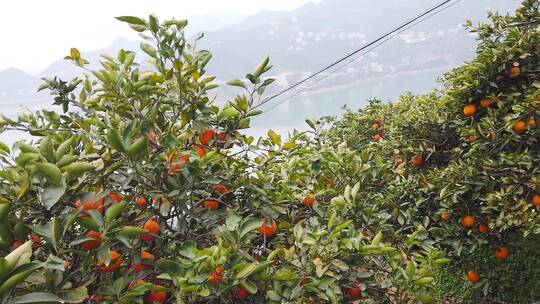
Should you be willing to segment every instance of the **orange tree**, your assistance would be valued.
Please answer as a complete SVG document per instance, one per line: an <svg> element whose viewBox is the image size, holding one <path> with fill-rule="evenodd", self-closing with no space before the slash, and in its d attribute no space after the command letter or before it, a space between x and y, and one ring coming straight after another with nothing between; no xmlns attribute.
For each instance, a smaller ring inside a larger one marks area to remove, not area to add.
<svg viewBox="0 0 540 304"><path fill-rule="evenodd" d="M80 77L67 82L57 78L47 79L41 89L48 89L62 111L41 111L23 114L14 120L3 117L0 122L2 130L16 130L32 135L32 141L20 140L10 148L1 143L0 251L8 255L0 260L0 295L4 303L225 303L243 301L257 303L347 302L365 298L402 303L408 301L429 303L433 266L447 262L433 246L421 246L427 232L406 228L395 230L402 238L396 238L388 221L394 215L366 210L363 221L353 221L357 205L365 201L360 191L364 186L356 177L372 178L392 170L382 157L341 146L327 146L314 122L308 121L314 130L302 133L294 132L286 142L270 130L268 138L257 140L238 131L249 127L251 117L261 113L251 109L254 102L274 80L261 76L271 68L267 58L243 80L238 79L228 82L243 92L222 107L214 106L207 92L217 87L205 73L205 67L211 58L210 52L197 50L182 34L187 22L182 20L159 21L154 15L146 19L125 16L118 18L146 38L140 47L148 56L148 63L138 64L132 51L120 50L116 57L104 56L100 70L86 70L87 62L75 48L66 58L87 71Z"/></svg>
<svg viewBox="0 0 540 304"><path fill-rule="evenodd" d="M445 75L442 90L419 96L404 95L396 103L384 104L376 100L370 102L369 106L355 113L348 111L341 120L327 118L321 121L334 123L322 136L329 146L337 146L343 143L362 152L369 165L368 175L346 175L353 180L361 182L360 200L355 207L355 222L359 225L369 225L373 215L384 218L386 224L382 228L398 242L415 242L417 246L445 249L460 273L455 278L466 282L455 295L471 299L488 297L515 303L532 302L540 293L537 283L540 273L530 266L538 264L525 256L525 244L532 246L537 238L528 235L540 233L540 218L538 214L540 203L540 130L537 125L540 105L540 18L538 1L523 1L523 5L512 15L505 16L490 14L491 23L479 25L474 31L478 36L477 58ZM411 232L420 238L411 241Z"/></svg>

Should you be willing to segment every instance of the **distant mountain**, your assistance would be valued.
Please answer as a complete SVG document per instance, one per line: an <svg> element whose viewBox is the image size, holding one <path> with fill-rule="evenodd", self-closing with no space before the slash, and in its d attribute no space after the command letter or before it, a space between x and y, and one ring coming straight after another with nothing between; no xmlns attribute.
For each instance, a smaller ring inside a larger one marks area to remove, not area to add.
<svg viewBox="0 0 540 304"><path fill-rule="evenodd" d="M325 0L317 4L310 3L289 12L278 12L262 11L220 31L208 32L199 46L212 51L214 58L209 65L210 72L224 79L238 77L255 66L266 55L270 55L276 74L289 74L289 79L296 79L307 73L313 72L362 45L435 4L433 0L397 0L375 1L343 0ZM474 1L463 1L391 40L384 46L374 51L368 60L360 60L348 70L350 74L369 73L371 78L376 74L394 73L400 70L429 68L447 66L455 66L472 57L475 44L474 37L465 32L461 26L467 18L479 21L485 19L488 7L505 12L519 5L517 1L499 0L476 0Z"/></svg>
<svg viewBox="0 0 540 304"><path fill-rule="evenodd" d="M217 77L219 82L242 77L256 66L264 56L269 55L274 68L271 74L279 80L266 93L286 87L364 44L436 3L432 0L396 0L374 1L346 0L324 0L318 3L309 3L291 11L261 11L255 15L246 17L235 14L227 14L195 17L190 20L187 34L191 35L205 28L205 37L198 44L200 49L208 49L213 53L213 59L208 66L208 73ZM389 40L385 44L340 70L328 75L327 79L309 88L315 91L347 86L376 79L399 79L393 75L412 75L429 73L431 80L474 56L475 36L465 31L461 26L467 18L479 22L484 20L489 9L505 12L512 10L519 5L518 1L500 0L463 1ZM14 69L0 72L0 100L36 100L35 89L40 81L39 77L59 76L68 79L81 74L82 70L64 59L53 63L35 77ZM94 51L82 52L82 56L91 62L90 68L99 68L100 55L104 53L114 56L121 49L138 51L138 62L148 57L139 51L139 42L119 37L111 45ZM220 101L230 97L236 90L223 85L218 91ZM433 80L428 83L414 83L417 88L433 87Z"/></svg>
<svg viewBox="0 0 540 304"><path fill-rule="evenodd" d="M186 29L186 35L190 36L198 32L203 31L214 31L222 29L234 24L238 23L244 20L246 16L242 14L229 12L223 12L210 15L201 15L193 16L188 19L189 25Z"/></svg>
<svg viewBox="0 0 540 304"><path fill-rule="evenodd" d="M17 69L13 68L9 68L0 72L0 99L7 96L13 96L27 93L27 90L32 87L36 87L39 82L39 79L35 77Z"/></svg>

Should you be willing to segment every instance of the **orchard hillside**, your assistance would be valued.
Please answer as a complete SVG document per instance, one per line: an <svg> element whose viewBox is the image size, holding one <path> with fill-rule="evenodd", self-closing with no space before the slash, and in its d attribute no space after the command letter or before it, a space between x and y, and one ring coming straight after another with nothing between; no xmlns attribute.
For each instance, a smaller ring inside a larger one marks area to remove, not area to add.
<svg viewBox="0 0 540 304"><path fill-rule="evenodd" d="M151 59L151 68L138 62L133 51L121 50L116 57L105 57L99 70L86 69L88 63L74 47L65 58L81 68L81 76L71 80L47 79L40 89L50 91L58 111L39 111L0 121L2 131L19 130L33 136L31 141L22 140L9 147L0 143L0 184L0 303L533 303L540 295L540 262L537 258L540 236L540 130L537 125L540 113L540 17L538 1L525 0L513 16L490 15L490 22L470 29L478 34L477 58L446 75L443 89L423 96L403 95L399 100L388 104L375 100L358 112L348 112L341 118L306 119L309 132L292 131L287 139L270 130L266 138L256 139L245 134L253 117L265 114L252 108L274 80L265 76L272 66L267 58L243 78L227 82L240 93L223 107L214 106L207 93L217 87L205 72L212 55L184 37L185 20L143 19L129 16L117 17L146 38L140 47Z"/></svg>

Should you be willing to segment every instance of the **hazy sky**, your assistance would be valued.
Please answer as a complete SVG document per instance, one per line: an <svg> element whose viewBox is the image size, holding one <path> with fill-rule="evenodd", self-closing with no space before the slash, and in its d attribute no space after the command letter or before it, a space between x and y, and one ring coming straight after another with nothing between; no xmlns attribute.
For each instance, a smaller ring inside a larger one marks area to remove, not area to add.
<svg viewBox="0 0 540 304"><path fill-rule="evenodd" d="M2 43L0 49L0 70L10 67L15 67L33 73L38 72L54 61L65 56L71 47L76 47L82 50L92 50L109 45L115 37L120 36L135 38L133 31L125 24L117 21L112 17L123 15L146 16L151 12L162 18L175 17L179 19L195 15L203 15L221 12L235 12L245 14L252 14L261 9L280 10L289 10L311 1L309 0L152 0L95 0L89 1L47 0L0 0L0 31Z"/></svg>

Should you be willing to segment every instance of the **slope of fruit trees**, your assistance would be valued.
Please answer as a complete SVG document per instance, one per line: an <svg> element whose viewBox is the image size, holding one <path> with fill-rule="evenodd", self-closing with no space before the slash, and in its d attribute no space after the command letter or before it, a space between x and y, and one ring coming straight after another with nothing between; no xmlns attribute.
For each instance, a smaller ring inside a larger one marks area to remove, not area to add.
<svg viewBox="0 0 540 304"><path fill-rule="evenodd" d="M325 134L326 142L337 146L343 142L365 153L371 168L365 176L348 175L354 180L362 180L361 201L353 207L356 223L360 225L373 221L372 229L383 229L385 235L392 235L396 242L415 242L419 246L443 249L454 262L463 266L451 268L459 274L450 274L462 280L466 279L472 283L462 285L460 296L476 298L493 297L516 303L531 303L540 296L538 263L534 257L528 258L521 253L537 243L540 231L540 130L537 124L540 112L540 18L538 1L525 1L515 16L491 15L491 24L482 24L475 30L479 43L476 58L446 75L443 81L444 89L420 96L405 95L397 102L387 105L375 100L366 108L354 113L349 111L340 121L326 119L334 124ZM368 213L380 218L375 221L365 217ZM418 238L413 241L408 233L414 232Z"/></svg>
<svg viewBox="0 0 540 304"><path fill-rule="evenodd" d="M217 87L205 72L211 53L198 50L183 37L184 19L159 22L157 18L118 17L147 40L140 47L150 58L151 69L137 63L134 52L122 50L115 57L105 56L100 70L90 71L75 80L48 79L41 89L49 89L59 110L23 114L16 120L1 118L2 129L24 131L33 136L32 141L19 141L10 148L0 144L1 169L0 242L0 303L341 303L365 300L377 303L432 303L435 279L444 266L464 253L489 247L500 264L513 257L505 242L508 233L537 234L540 230L537 208L540 192L538 130L535 123L539 101L539 18L537 1L526 1L514 17L492 16L492 24L478 27L480 42L478 58L446 76L445 90L422 96L405 96L393 105L374 102L358 113L349 113L329 129L320 121L307 120L310 132L293 132L287 140L270 130L267 137L256 140L240 131L249 127L251 117L261 114L251 108L273 79L262 76L272 68L267 59L243 79L228 82L243 92L221 108L212 104L207 92ZM474 291L497 292L489 283L498 272L479 264L463 271ZM87 62L75 48L66 58L84 69Z"/></svg>

